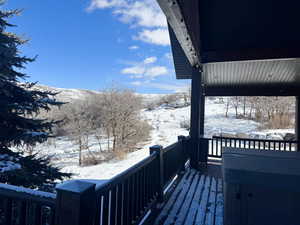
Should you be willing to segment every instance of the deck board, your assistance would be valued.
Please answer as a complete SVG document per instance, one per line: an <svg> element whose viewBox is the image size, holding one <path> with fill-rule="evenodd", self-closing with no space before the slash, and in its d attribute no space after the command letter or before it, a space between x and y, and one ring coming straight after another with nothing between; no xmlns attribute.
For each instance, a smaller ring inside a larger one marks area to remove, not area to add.
<svg viewBox="0 0 300 225"><path fill-rule="evenodd" d="M222 179L210 176L194 170L189 170L184 176L179 183L156 219L154 224L157 225L223 225L223 212L224 204Z"/></svg>

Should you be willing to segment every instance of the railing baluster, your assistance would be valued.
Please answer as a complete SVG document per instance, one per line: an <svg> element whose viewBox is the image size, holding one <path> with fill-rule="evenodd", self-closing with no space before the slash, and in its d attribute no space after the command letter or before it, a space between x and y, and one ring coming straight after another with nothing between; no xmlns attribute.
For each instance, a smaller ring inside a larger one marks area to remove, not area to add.
<svg viewBox="0 0 300 225"><path fill-rule="evenodd" d="M5 199L4 200L4 216L5 224L10 225L11 225L12 215L12 200L7 198Z"/></svg>
<svg viewBox="0 0 300 225"><path fill-rule="evenodd" d="M284 151L287 151L287 146L285 141L284 144Z"/></svg>
<svg viewBox="0 0 300 225"><path fill-rule="evenodd" d="M282 148L281 143L282 142L278 142L279 146L279 151L281 151L281 146Z"/></svg>
<svg viewBox="0 0 300 225"><path fill-rule="evenodd" d="M116 220L116 224L114 225L123 225L124 209L124 184L122 183L117 186L117 203Z"/></svg>
<svg viewBox="0 0 300 225"><path fill-rule="evenodd" d="M102 211L103 209L102 204L103 206L102 201L102 196L96 196L96 207L97 205L96 209L95 220L95 225L99 225L103 224L102 221Z"/></svg>
<svg viewBox="0 0 300 225"><path fill-rule="evenodd" d="M110 196L109 191L106 191L103 195L103 225L107 224L108 225L110 224L110 214L109 216L110 210Z"/></svg>
<svg viewBox="0 0 300 225"><path fill-rule="evenodd" d="M128 178L125 183L124 194L124 225L129 225L130 223L129 224L130 218L130 186Z"/></svg>
<svg viewBox="0 0 300 225"><path fill-rule="evenodd" d="M42 224L41 217L41 206L39 204L35 204L34 211L34 221L35 219L34 225L40 225Z"/></svg>
<svg viewBox="0 0 300 225"><path fill-rule="evenodd" d="M139 173L139 180L138 182L139 186L138 191L139 189L138 196L138 207L137 211L139 216L141 215L143 211L142 209L142 205L143 193L142 194L143 188L143 171L142 169Z"/></svg>
<svg viewBox="0 0 300 225"><path fill-rule="evenodd" d="M110 225L115 225L116 223L117 207L118 207L117 204L117 190L118 192L117 188L119 187L116 186L112 188L110 192Z"/></svg>

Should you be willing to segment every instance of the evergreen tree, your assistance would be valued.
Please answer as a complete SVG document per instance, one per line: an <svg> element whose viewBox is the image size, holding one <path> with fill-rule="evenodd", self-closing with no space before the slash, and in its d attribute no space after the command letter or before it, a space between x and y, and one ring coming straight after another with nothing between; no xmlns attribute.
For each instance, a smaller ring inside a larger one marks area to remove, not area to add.
<svg viewBox="0 0 300 225"><path fill-rule="evenodd" d="M44 142L51 134L51 129L57 121L49 121L36 118L41 110L50 110L51 106L58 106L64 104L55 100L56 93L38 90L35 86L36 83L24 82L28 76L23 72L27 63L33 62L36 59L22 56L18 48L27 42L16 35L5 30L9 27L14 27L7 20L11 17L19 14L20 10L5 11L0 8L0 182L27 187L43 189L53 186L56 179L61 180L65 177L69 177L70 174L60 172L59 169L51 165L49 158L40 158L35 155L31 156L27 156L22 152L15 152L11 150L14 147L34 146L35 144Z"/></svg>

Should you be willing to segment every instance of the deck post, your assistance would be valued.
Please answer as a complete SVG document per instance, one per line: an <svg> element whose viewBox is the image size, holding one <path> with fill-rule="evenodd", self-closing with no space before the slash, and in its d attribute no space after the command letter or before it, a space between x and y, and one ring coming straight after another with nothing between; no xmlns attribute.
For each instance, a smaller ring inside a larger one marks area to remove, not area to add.
<svg viewBox="0 0 300 225"><path fill-rule="evenodd" d="M163 151L163 147L159 145L155 145L150 147L150 154L156 152L158 157L158 171L159 175L158 188L157 186L158 192L158 200L161 204L164 200L164 168Z"/></svg>
<svg viewBox="0 0 300 225"><path fill-rule="evenodd" d="M60 185L56 188L57 192L56 205L56 225L82 225L93 224L96 208L96 201L95 184L90 183L77 180L73 180Z"/></svg>
<svg viewBox="0 0 300 225"><path fill-rule="evenodd" d="M178 136L178 143L180 144L182 156L181 159L181 172L184 172L185 170L185 165L187 157L187 151L185 150L187 150L186 146L187 148L186 143L187 145L186 141L186 137L181 135L182 136Z"/></svg>
<svg viewBox="0 0 300 225"><path fill-rule="evenodd" d="M202 84L202 75L201 68L199 67L193 67L192 79L191 90L191 113L190 128L191 126L190 133L191 138L190 143L190 157L191 167L197 169L199 169L199 162L201 151L201 149L199 149L199 138L204 136L204 118L205 102L204 87Z"/></svg>
<svg viewBox="0 0 300 225"><path fill-rule="evenodd" d="M300 97L298 96L294 97L296 98L295 105L296 109L295 107L295 133L296 139L299 143L300 139L300 104L299 100L300 102ZM297 145L297 151L300 151L299 148L300 147L298 143Z"/></svg>

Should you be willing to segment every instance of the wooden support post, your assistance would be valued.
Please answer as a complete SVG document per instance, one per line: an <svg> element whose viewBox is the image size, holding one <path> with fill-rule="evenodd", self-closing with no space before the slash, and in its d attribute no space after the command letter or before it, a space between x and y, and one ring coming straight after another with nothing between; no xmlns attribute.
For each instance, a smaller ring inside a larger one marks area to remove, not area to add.
<svg viewBox="0 0 300 225"><path fill-rule="evenodd" d="M178 141L180 145L181 151L181 156L182 154L180 161L181 159L181 171L184 172L185 172L185 164L188 157L187 156L187 150L186 152L187 148L186 137L181 135L182 136L178 136Z"/></svg>
<svg viewBox="0 0 300 225"><path fill-rule="evenodd" d="M154 153L155 152L157 153L158 161L158 166L159 180L157 184L158 184L158 201L162 203L164 200L164 168L163 151L163 147L159 145L155 145L155 146L150 147L150 154Z"/></svg>
<svg viewBox="0 0 300 225"><path fill-rule="evenodd" d="M59 185L56 190L57 190L56 207L56 225L82 225L93 224L95 216L96 210L96 201L95 184L90 183L76 180L75 180Z"/></svg>
<svg viewBox="0 0 300 225"><path fill-rule="evenodd" d="M202 83L202 73L200 69L201 68L194 67L193 70L192 77L192 81L191 104L191 119L190 123L191 127L190 134L191 138L190 143L190 149L191 167L197 169L199 169L199 161L200 159L201 150L199 147L199 138L204 136L204 126L205 104L205 100L204 87Z"/></svg>
<svg viewBox="0 0 300 225"><path fill-rule="evenodd" d="M297 151L300 151L299 140L300 142L300 104L299 100L300 102L300 97L298 96L296 96L295 109L295 133L296 139L298 142L297 147Z"/></svg>

